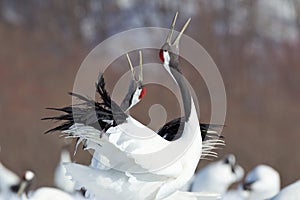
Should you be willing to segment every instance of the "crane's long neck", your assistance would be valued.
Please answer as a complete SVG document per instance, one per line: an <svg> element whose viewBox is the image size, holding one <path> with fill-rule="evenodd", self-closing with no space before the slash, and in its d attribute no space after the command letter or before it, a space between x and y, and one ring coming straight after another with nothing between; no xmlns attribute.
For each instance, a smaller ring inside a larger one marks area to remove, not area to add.
<svg viewBox="0 0 300 200"><path fill-rule="evenodd" d="M134 81L131 80L128 90L128 91L122 102L120 108L121 106L121 109L125 111L129 109L131 105L130 104L130 99L131 97L134 93L134 86L133 88Z"/></svg>
<svg viewBox="0 0 300 200"><path fill-rule="evenodd" d="M183 77L183 76L178 67L178 64L174 64L170 63L171 67L170 66L166 66L170 68L166 70L170 73L170 74L174 80L177 84L180 90L184 107L185 119L186 123L189 119L191 114L191 110L192 108L191 103L192 99L188 88ZM176 63L178 63L177 61ZM175 66L172 66L173 65Z"/></svg>

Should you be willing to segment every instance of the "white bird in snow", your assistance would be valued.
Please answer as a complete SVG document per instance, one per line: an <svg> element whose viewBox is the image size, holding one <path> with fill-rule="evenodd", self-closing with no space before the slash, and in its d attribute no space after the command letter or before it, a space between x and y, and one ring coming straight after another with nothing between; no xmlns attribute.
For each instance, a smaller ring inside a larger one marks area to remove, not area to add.
<svg viewBox="0 0 300 200"><path fill-rule="evenodd" d="M271 198L271 200L298 200L300 196L300 180L297 181L287 186L280 191L275 197Z"/></svg>
<svg viewBox="0 0 300 200"><path fill-rule="evenodd" d="M17 175L13 172L7 168L0 162L0 196L4 199L8 197L6 196L10 196L13 193L11 189L12 189L11 187L15 185L19 184L20 180L19 176Z"/></svg>
<svg viewBox="0 0 300 200"><path fill-rule="evenodd" d="M2 195L2 199L0 196L0 199L9 200L20 200L24 193L25 194L27 192L30 185L34 176L33 172L29 171L26 171L23 175L19 182L14 185L10 187L11 191L12 192L8 193L3 197Z"/></svg>
<svg viewBox="0 0 300 200"><path fill-rule="evenodd" d="M242 184L241 183L236 191L229 191L227 195L226 193L222 199L223 200L235 200L233 199L240 200L264 200L272 198L275 195L279 192L280 188L280 178L279 174L276 170L271 167L267 165L258 165L247 174L245 180Z"/></svg>
<svg viewBox="0 0 300 200"><path fill-rule="evenodd" d="M75 191L75 183L72 181L70 176L66 176L66 170L64 166L63 167L63 163L67 163L72 162L69 151L65 149L64 148L61 152L60 159L58 164L55 170L54 175L54 185L58 188L69 193L74 193Z"/></svg>
<svg viewBox="0 0 300 200"><path fill-rule="evenodd" d="M56 188L44 187L37 189L38 190L28 192L29 187L35 175L32 171L28 170L24 173L22 180L20 184L19 190L16 197L15 195L12 199L29 200L54 200L52 199L59 200L74 200L71 195Z"/></svg>
<svg viewBox="0 0 300 200"><path fill-rule="evenodd" d="M192 182L191 189L192 192L208 192L213 193L224 194L228 190L229 186L236 182L240 181L244 175L244 171L242 167L236 163L235 155L231 154L226 156L222 159L218 161L209 164L197 172Z"/></svg>
<svg viewBox="0 0 300 200"><path fill-rule="evenodd" d="M62 132L69 137L75 137L84 142L86 149L94 149L98 154L98 160L103 164L102 169L95 169L87 166L71 163L65 165L68 172L77 183L79 185L85 188L97 197L107 199L119 199L124 198L133 200L146 199L144 200L157 199L164 199L168 197L173 196L176 191L186 184L193 175L201 155L202 145L201 133L197 115L193 100L183 79L180 70L178 61L179 41L190 20L188 20L173 44L170 44L177 15L176 12L167 41L162 48L164 64L165 68L177 84L181 92L184 105L183 129L181 131L180 137L176 140L171 142L160 137L177 134L169 130L164 128L165 133L158 134L153 131L122 111L122 109L113 101L108 98L102 98L107 95L101 86L97 87L97 91L101 95L103 102L99 103L95 102L77 94L72 94L84 101L85 109L72 107L72 111L65 109L60 109L62 111L73 114L76 118L66 122L60 127L52 130L63 130L62 126L64 127L68 126L67 130ZM113 120L113 122L100 129L95 128L93 123L102 123L106 118L98 119L99 116L106 116L108 120ZM163 166L159 165L167 160L174 151L179 155L177 160L173 160L173 163L167 163ZM95 111L97 117L87 121L82 121L81 117L86 115L91 111ZM189 148L182 152L176 152L178 146L188 143L191 141ZM134 135L144 134L143 135L152 136L147 139L136 137L129 137L127 133ZM186 193L195 198L201 198L201 194ZM172 151L165 152L158 151L169 147ZM82 116L78 119L83 123L77 123L77 116ZM207 197L208 194L202 194Z"/></svg>

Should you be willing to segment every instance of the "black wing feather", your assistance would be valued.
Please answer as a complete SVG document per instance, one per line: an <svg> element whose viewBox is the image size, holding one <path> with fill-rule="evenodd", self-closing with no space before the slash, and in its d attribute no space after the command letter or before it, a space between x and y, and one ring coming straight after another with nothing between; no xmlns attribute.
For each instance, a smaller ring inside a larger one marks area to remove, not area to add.
<svg viewBox="0 0 300 200"><path fill-rule="evenodd" d="M68 130L72 125L76 123L80 123L91 126L97 129L106 131L109 127L118 125L126 121L127 117L128 117L120 107L113 101L111 99L108 93L105 88L105 83L104 79L103 74L100 74L98 81L96 84L96 90L100 97L103 102L98 102L88 98L76 93L70 92L69 95L73 96L81 100L83 103L78 104L61 108L46 108L48 109L63 112L66 114L55 116L42 118L42 120L46 120L65 121L64 123L45 132L47 133L57 131L61 131ZM108 123L108 121L112 121L112 123Z"/></svg>
<svg viewBox="0 0 300 200"><path fill-rule="evenodd" d="M158 132L158 135L169 141L173 141L181 137L182 132L184 127L184 124L185 122L183 117L179 117L179 118L174 119L165 124ZM222 125L210 124L200 123L200 127L202 139L204 142L209 135L211 134L207 132L210 130L214 130L214 128L218 128L223 126ZM217 137L221 137L223 136L219 136Z"/></svg>

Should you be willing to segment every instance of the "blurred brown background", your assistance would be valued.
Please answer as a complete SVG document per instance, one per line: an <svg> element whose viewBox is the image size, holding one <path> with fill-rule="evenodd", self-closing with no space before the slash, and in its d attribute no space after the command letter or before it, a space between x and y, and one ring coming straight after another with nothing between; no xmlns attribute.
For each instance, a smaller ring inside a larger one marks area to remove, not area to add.
<svg viewBox="0 0 300 200"><path fill-rule="evenodd" d="M61 147L65 145L64 140L59 138L58 134L44 135L44 131L54 126L52 122L39 121L42 117L55 114L44 109L44 107L70 105L71 99L66 93L72 90L74 79L81 62L93 47L113 34L136 27L153 26L168 27L174 14L178 10L180 14L179 27L188 17L192 16L192 21L186 33L204 46L216 63L223 77L227 93L228 107L226 122L226 127L223 132L227 145L224 150L219 151L221 156L228 153L235 153L239 162L247 171L256 165L262 163L269 164L280 172L283 186L300 178L300 148L299 144L300 134L298 123L300 116L299 108L300 96L300 61L299 54L300 0L255 0L251 1L229 0L187 0L174 1L170 0L152 1L122 0L48 1L28 0L30 1L0 0L0 76L1 80L0 91L0 148L0 161L19 174L30 167L38 174L34 185L52 185L52 174L59 158ZM147 85L147 95L141 104L134 108L136 117L146 122L149 117L145 114L153 101L161 94L158 86ZM209 98L206 90L199 89L198 97L204 96L200 103L202 121L210 120ZM112 70L106 77L109 89L118 76L126 70ZM172 106L168 102L172 96L166 90L160 103L168 110L172 110ZM73 160L87 160L90 154L81 151ZM187 77L197 88L199 84L188 71ZM208 162L202 161L201 166ZM173 117L168 114L168 119Z"/></svg>

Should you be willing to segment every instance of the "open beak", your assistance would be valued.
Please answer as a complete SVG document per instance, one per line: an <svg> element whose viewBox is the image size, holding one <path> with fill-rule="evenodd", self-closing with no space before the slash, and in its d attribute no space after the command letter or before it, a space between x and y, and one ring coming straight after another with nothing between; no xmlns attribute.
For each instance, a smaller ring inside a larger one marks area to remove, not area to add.
<svg viewBox="0 0 300 200"><path fill-rule="evenodd" d="M173 44L171 44L172 34L173 36L174 29L176 22L178 14L178 13L177 11L174 17L171 25L170 30L166 39L166 43L170 45L175 45L177 47L179 46L179 42L184 32L189 24L191 20L191 18L189 18L186 22L178 35Z"/></svg>
<svg viewBox="0 0 300 200"><path fill-rule="evenodd" d="M139 56L140 64L139 62L140 69L140 73L137 79L135 75L135 71L134 69L130 58L128 54L126 54L127 60L130 67L130 68L132 75L132 79L136 81L137 82L142 82L143 80L143 75L142 60L142 53L143 52L139 51Z"/></svg>

